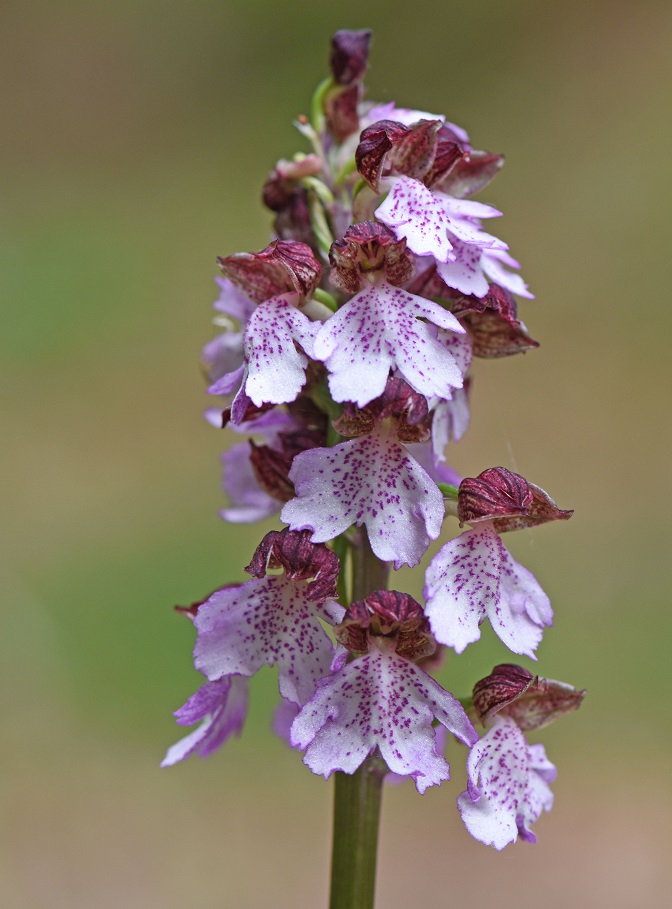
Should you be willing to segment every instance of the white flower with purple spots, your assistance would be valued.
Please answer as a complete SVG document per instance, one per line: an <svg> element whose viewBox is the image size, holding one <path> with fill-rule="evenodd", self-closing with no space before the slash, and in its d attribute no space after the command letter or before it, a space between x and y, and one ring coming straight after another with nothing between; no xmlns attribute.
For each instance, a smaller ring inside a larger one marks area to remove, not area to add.
<svg viewBox="0 0 672 909"><path fill-rule="evenodd" d="M417 790L422 793L430 786L449 779L449 767L441 752L432 723L434 718L462 741L471 745L477 736L460 703L414 663L395 653L393 639L372 637L369 652L347 663L342 659L332 674L321 681L316 692L294 721L291 730L291 744L305 750L304 762L313 772L328 778L336 769L352 774L377 747L390 772L414 778Z"/></svg>
<svg viewBox="0 0 672 909"><path fill-rule="evenodd" d="M404 563L412 566L418 563L431 541L438 537L444 515L443 495L427 473L383 425L377 424L371 433L328 448L317 448L305 451L295 457L289 476L295 487L297 497L285 504L280 517L294 530L310 529L314 543L332 540L352 525L366 526L372 550L379 559L394 562L397 569Z"/></svg>
<svg viewBox="0 0 672 909"><path fill-rule="evenodd" d="M553 615L549 599L531 573L513 559L490 522L486 521L447 543L434 558L427 569L425 580L426 613L437 641L452 647L460 654L471 643L480 638L480 626L487 617L496 634L512 652L536 659L534 652L541 639L544 626L551 626Z"/></svg>
<svg viewBox="0 0 672 909"><path fill-rule="evenodd" d="M492 725L485 734L471 749L467 763L468 789L458 797L458 807L468 832L476 839L499 850L519 837L529 842L537 842L531 827L544 810L549 812L553 804L553 795L548 784L556 779L557 770L547 758L542 745L528 745L524 734L513 719L504 715L497 715L492 721Z"/></svg>
<svg viewBox="0 0 672 909"><path fill-rule="evenodd" d="M325 363L330 374L329 387L335 401L351 401L362 407L382 394L391 369L396 369L412 388L427 396L450 397L454 389L462 386L462 375L451 350L437 338L437 328L463 334L465 330L454 316L438 304L411 294L380 279L361 291L336 312L319 330L314 345L314 356Z"/></svg>

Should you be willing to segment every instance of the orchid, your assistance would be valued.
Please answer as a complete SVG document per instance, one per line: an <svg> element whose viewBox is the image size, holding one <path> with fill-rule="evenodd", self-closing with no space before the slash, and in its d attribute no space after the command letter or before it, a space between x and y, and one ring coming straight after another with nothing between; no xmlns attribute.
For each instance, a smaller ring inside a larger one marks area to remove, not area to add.
<svg viewBox="0 0 672 909"><path fill-rule="evenodd" d="M468 831L477 839L500 850L520 837L529 842L537 842L531 826L544 811L551 811L553 796L549 785L557 776L557 769L547 758L542 744L528 745L524 731L540 728L580 705L585 693L563 683L540 679L514 664L504 664L494 668L489 676L477 683L474 689L474 706L487 730L471 749L467 763L468 789L458 797L458 807Z"/></svg>
<svg viewBox="0 0 672 909"><path fill-rule="evenodd" d="M364 81L371 36L369 31L342 31L333 35L329 77L316 90L311 115L296 122L310 148L276 164L261 193L274 218L275 239L262 250L221 256L216 336L204 347L202 361L215 404L206 412L210 424L237 437L222 456L228 505L219 512L228 523L249 523L279 514L285 528L266 533L247 566L248 580L227 584L186 610L196 629L194 664L207 681L175 714L179 725L200 725L168 750L163 763L170 766L194 754L208 756L243 728L249 679L265 666L277 668L279 700L272 724L314 774L336 778L331 909L368 909L372 906L378 810L383 779L411 778L420 793L451 778L443 747L446 735L471 749L466 760L469 783L457 802L467 830L477 839L498 849L519 838L533 842L532 824L551 807L554 770L540 744L528 745L525 734L580 704L582 693L505 664L477 683L472 697L450 693L433 676L447 647L459 654L478 640L486 619L509 651L534 659L554 615L549 598L531 572L512 557L501 540L505 533L571 517L539 487L505 467L490 467L474 476L461 476L452 465L455 445L469 429L474 366L479 358L501 358L539 347L518 316L516 297L531 297L504 242L482 227L501 212L474 196L502 169L503 156L474 149L466 131L439 114L364 100ZM389 571L419 564L455 517L463 530L446 538L425 569L424 603L388 586ZM478 719L486 728L480 740L472 723Z"/></svg>

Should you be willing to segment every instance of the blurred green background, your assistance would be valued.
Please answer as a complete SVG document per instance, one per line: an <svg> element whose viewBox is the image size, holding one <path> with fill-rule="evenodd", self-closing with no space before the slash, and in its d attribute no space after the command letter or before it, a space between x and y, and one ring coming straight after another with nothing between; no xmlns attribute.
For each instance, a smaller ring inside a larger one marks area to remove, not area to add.
<svg viewBox="0 0 672 909"><path fill-rule="evenodd" d="M4 714L2 742L0 904L14 909L319 907L326 904L331 790L266 730L277 683L270 670L255 680L251 715L244 736L210 759L159 771L164 749L181 735L170 715L200 683L189 662L194 631L172 608L242 575L264 527L232 528L220 522L219 454L227 441L200 418L207 401L198 367L199 348L209 339L215 256L266 246L270 222L259 201L261 183L277 159L304 147L290 120L307 109L313 87L326 73L329 35L339 27L375 29L367 97L443 113L469 130L475 146L507 153L507 167L482 197L506 212L498 232L509 241L538 300L521 304L521 315L543 347L523 357L476 363L471 432L452 454L455 468L468 475L501 463L546 488L575 518L506 539L551 595L557 621L540 646L538 672L590 689L583 708L539 736L559 768L555 809L537 823L538 846L518 845L498 854L468 839L453 804L464 783L464 751L452 749L454 781L419 798L409 784L385 792L379 868L379 906L533 907L661 906L669 893L672 791L669 773L672 617L669 608L669 336L671 321L666 278L671 178L672 5L663 3L472 0L469 4L379 2L335 4L157 0L4 4L0 42L3 203L0 255L3 536L0 575L5 596L0 651ZM447 665L442 678L459 695L508 655L486 628L481 643ZM396 584L418 594L421 575L407 572Z"/></svg>

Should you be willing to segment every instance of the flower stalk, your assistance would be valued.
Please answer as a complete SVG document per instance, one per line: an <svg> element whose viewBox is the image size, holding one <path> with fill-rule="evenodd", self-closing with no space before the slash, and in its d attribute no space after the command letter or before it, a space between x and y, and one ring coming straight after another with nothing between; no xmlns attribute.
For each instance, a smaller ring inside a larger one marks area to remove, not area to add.
<svg viewBox="0 0 672 909"><path fill-rule="evenodd" d="M335 774L333 832L331 871L330 909L373 909L374 905L378 834L383 780L387 770L377 756L368 756L358 770L350 775L339 771Z"/></svg>

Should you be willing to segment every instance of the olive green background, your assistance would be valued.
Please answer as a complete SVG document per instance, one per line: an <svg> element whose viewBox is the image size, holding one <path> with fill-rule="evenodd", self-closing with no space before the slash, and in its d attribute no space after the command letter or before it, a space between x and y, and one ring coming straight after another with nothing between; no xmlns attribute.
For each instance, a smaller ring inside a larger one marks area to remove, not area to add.
<svg viewBox="0 0 672 909"><path fill-rule="evenodd" d="M2 617L0 677L4 699L0 789L0 903L13 909L318 907L326 904L331 784L315 777L266 729L277 689L272 671L255 678L250 720L243 736L210 759L158 770L165 748L181 735L170 715L200 683L189 662L194 630L170 607L199 598L219 584L238 579L266 527L229 527L220 521L219 455L230 438L207 427L200 415L208 402L198 367L199 348L209 339L215 256L265 247L271 235L259 188L276 159L305 147L290 120L307 109L313 87L326 73L329 34L341 26L374 28L368 97L444 114L469 130L474 145L507 154L507 166L481 197L505 211L496 231L507 240L538 300L521 303L521 316L542 347L522 357L475 363L471 432L451 455L455 468L469 476L497 463L518 471L577 512L571 522L509 536L507 543L551 595L557 618L539 650L538 672L589 689L583 708L538 736L559 768L554 811L537 822L538 845L519 844L500 854L468 839L453 804L464 785L464 750L451 748L454 780L420 798L408 783L384 793L377 906L534 907L658 906L671 885L670 652L669 290L672 6L661 3L473 0L469 3L293 3L64 0L4 5L0 43L2 205L0 258L2 445ZM509 655L485 626L482 641L448 663L440 678L458 695ZM422 576L405 571L394 583L418 595Z"/></svg>

